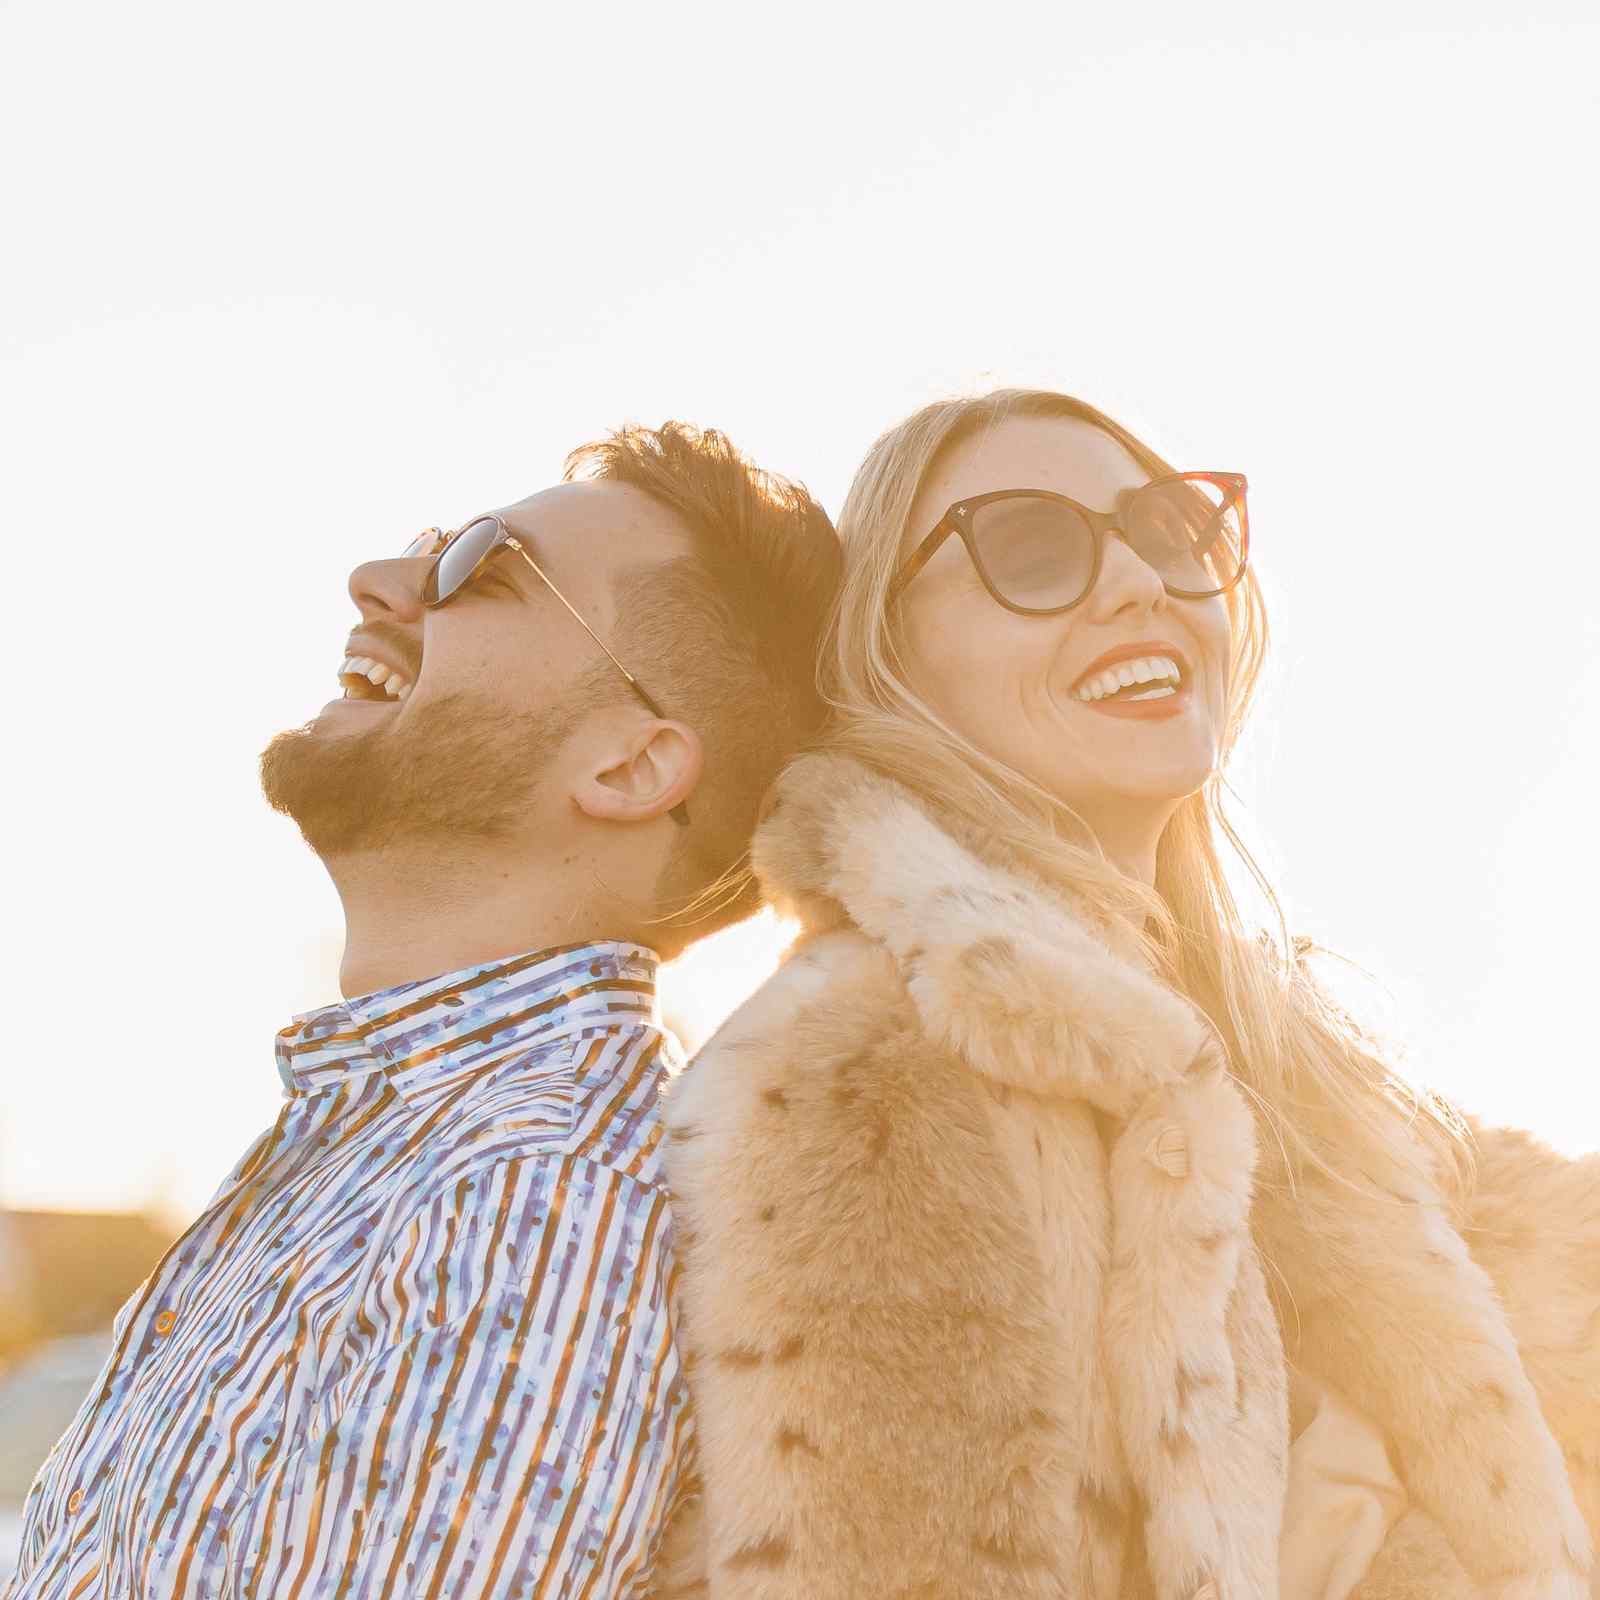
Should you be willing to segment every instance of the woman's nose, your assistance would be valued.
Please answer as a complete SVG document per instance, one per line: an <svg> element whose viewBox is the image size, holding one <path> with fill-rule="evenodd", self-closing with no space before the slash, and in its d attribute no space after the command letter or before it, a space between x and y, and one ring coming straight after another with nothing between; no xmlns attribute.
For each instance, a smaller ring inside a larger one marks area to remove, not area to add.
<svg viewBox="0 0 1600 1600"><path fill-rule="evenodd" d="M415 623L421 619L423 612L421 589L429 564L427 558L398 557L374 560L361 564L352 571L348 583L349 595L365 619L388 616L402 622Z"/></svg>
<svg viewBox="0 0 1600 1600"><path fill-rule="evenodd" d="M1165 608L1167 597L1163 581L1153 568L1132 550L1121 533L1113 530L1107 534L1103 548L1100 573L1089 599L1089 609L1097 621L1111 620L1124 610L1156 612Z"/></svg>

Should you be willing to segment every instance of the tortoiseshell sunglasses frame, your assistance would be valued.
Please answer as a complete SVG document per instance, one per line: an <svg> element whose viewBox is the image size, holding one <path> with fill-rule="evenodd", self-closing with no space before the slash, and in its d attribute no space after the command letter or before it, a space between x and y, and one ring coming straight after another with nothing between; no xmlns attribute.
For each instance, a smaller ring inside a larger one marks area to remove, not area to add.
<svg viewBox="0 0 1600 1600"><path fill-rule="evenodd" d="M923 541L902 564L891 582L887 597L891 605L951 534L959 536L987 592L1002 607L1019 615L1040 617L1057 615L1079 605L1092 592L1100 574L1106 533L1121 528L1123 511L1098 512L1064 495L1041 489L1005 489L974 496L951 505ZM1073 509L1087 523L1092 539L1091 569L1082 593L1064 605L1042 608L1024 607L1007 598L992 580L978 552L973 523L974 512L987 504L1011 498L1031 498L1061 503ZM1176 598L1203 599L1226 593L1241 580L1248 564L1249 540L1246 478L1242 473L1195 471L1164 475L1126 492L1125 503L1144 491L1177 483L1204 482L1222 490L1229 497L1217 511L1217 519L1236 509L1240 531L1238 569L1225 585L1197 592L1181 589L1163 580L1165 591Z"/></svg>

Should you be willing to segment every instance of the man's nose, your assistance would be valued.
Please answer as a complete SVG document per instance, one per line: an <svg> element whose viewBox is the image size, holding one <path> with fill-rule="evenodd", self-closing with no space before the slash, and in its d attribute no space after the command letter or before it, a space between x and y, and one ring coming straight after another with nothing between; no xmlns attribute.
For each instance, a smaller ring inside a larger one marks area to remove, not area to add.
<svg viewBox="0 0 1600 1600"><path fill-rule="evenodd" d="M1090 598L1090 609L1097 621L1110 621L1122 613L1156 612L1165 608L1167 598L1164 584L1159 574L1130 547L1121 531L1113 529L1107 532L1103 549L1100 572Z"/></svg>
<svg viewBox="0 0 1600 1600"><path fill-rule="evenodd" d="M429 564L427 557L397 557L370 561L357 566L350 575L347 590L365 620L387 617L406 623L420 622L424 611L421 589Z"/></svg>

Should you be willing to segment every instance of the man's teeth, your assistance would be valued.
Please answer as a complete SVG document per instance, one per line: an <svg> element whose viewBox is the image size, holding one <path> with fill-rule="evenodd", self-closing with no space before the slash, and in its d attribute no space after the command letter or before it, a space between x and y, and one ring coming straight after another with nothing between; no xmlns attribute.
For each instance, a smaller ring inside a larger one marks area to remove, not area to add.
<svg viewBox="0 0 1600 1600"><path fill-rule="evenodd" d="M1156 656L1125 661L1105 669L1082 682L1074 692L1074 698L1085 703L1109 697L1136 684L1147 683L1152 687L1136 694L1121 696L1125 701L1144 700L1169 697L1176 693L1181 683L1181 670L1172 658Z"/></svg>
<svg viewBox="0 0 1600 1600"><path fill-rule="evenodd" d="M347 657L338 671L341 682L350 678L363 678L383 691L388 698L403 700L410 694L412 685L404 676L383 664L364 657Z"/></svg>

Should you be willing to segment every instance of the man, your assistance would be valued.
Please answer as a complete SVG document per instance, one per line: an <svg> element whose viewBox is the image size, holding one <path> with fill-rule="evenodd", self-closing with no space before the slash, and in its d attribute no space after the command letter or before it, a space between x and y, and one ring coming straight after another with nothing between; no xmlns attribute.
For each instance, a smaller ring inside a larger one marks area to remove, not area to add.
<svg viewBox="0 0 1600 1600"><path fill-rule="evenodd" d="M801 488L757 471L716 432L628 429L573 454L563 484L351 574L360 621L339 657L343 696L263 753L263 788L328 866L347 914L341 1002L297 1018L277 1036L284 1111L117 1319L109 1364L30 1495L14 1600L108 1597L605 1597L641 1594L666 1516L693 1488L693 1428L675 1342L672 1224L659 1174L657 1094L677 1053L655 1010L656 961L751 907L740 864L765 788L821 718L813 665L839 562L831 524Z"/></svg>

